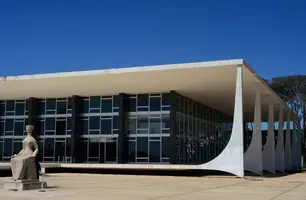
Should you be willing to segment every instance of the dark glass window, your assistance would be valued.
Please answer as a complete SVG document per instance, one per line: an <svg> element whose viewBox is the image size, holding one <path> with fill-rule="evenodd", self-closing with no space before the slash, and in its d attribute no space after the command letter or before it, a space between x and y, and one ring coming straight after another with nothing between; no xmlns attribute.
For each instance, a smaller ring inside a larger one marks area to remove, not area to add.
<svg viewBox="0 0 306 200"><path fill-rule="evenodd" d="M129 155L128 160L129 162L133 162L137 161L134 159L136 158L135 155L136 157L135 146L136 142L134 141L126 141L127 149L129 149Z"/></svg>
<svg viewBox="0 0 306 200"><path fill-rule="evenodd" d="M112 132L112 123L111 119L101 119L101 134L111 134Z"/></svg>
<svg viewBox="0 0 306 200"><path fill-rule="evenodd" d="M137 140L137 157L148 157L148 138L146 137L138 137Z"/></svg>
<svg viewBox="0 0 306 200"><path fill-rule="evenodd" d="M40 104L39 109L39 113L40 115L44 115L45 114L46 106L45 102L39 102L39 106Z"/></svg>
<svg viewBox="0 0 306 200"><path fill-rule="evenodd" d="M92 139L90 139L89 146L89 157L99 157L99 143L98 139L97 141L92 141Z"/></svg>
<svg viewBox="0 0 306 200"><path fill-rule="evenodd" d="M91 97L90 98L90 108L100 108L100 104L101 98L100 96L93 96Z"/></svg>
<svg viewBox="0 0 306 200"><path fill-rule="evenodd" d="M39 147L38 156L37 155L38 161L43 161L43 157L44 153L43 154L44 150L44 144L43 140L38 140L37 142Z"/></svg>
<svg viewBox="0 0 306 200"><path fill-rule="evenodd" d="M56 111L54 110L47 110L46 112L47 116L49 114L53 114L51 115L56 114Z"/></svg>
<svg viewBox="0 0 306 200"><path fill-rule="evenodd" d="M137 128L140 129L148 129L148 125L149 123L148 119L148 115L138 115L137 118Z"/></svg>
<svg viewBox="0 0 306 200"><path fill-rule="evenodd" d="M56 142L55 145L55 161L62 161L64 160L65 152L65 142Z"/></svg>
<svg viewBox="0 0 306 200"><path fill-rule="evenodd" d="M162 157L165 158L169 157L170 151L171 151L170 144L171 146L170 141L170 137L163 137L162 140Z"/></svg>
<svg viewBox="0 0 306 200"><path fill-rule="evenodd" d="M102 99L101 104L101 108L102 106L101 111L103 113L111 113L112 111L112 99Z"/></svg>
<svg viewBox="0 0 306 200"><path fill-rule="evenodd" d="M9 111L14 111L15 109L15 101L11 100L9 101L7 101L6 104L6 112Z"/></svg>
<svg viewBox="0 0 306 200"><path fill-rule="evenodd" d="M55 118L46 118L45 130L55 130Z"/></svg>
<svg viewBox="0 0 306 200"><path fill-rule="evenodd" d="M113 103L113 107L119 107L120 106L119 97L120 96L114 96Z"/></svg>
<svg viewBox="0 0 306 200"><path fill-rule="evenodd" d="M36 131L37 135L44 135L44 123L45 125L44 121L40 121L39 124L39 128L37 132Z"/></svg>
<svg viewBox="0 0 306 200"><path fill-rule="evenodd" d="M4 116L5 114L5 104L1 103L0 104L0 116Z"/></svg>
<svg viewBox="0 0 306 200"><path fill-rule="evenodd" d="M13 153L12 151L13 141L12 139L4 139L4 149L3 156L6 157L11 157Z"/></svg>
<svg viewBox="0 0 306 200"><path fill-rule="evenodd" d="M65 135L66 133L66 121L64 121L60 120L62 121L57 121L56 124L56 135Z"/></svg>
<svg viewBox="0 0 306 200"><path fill-rule="evenodd" d="M0 136L4 135L4 122L1 122L0 125Z"/></svg>
<svg viewBox="0 0 306 200"><path fill-rule="evenodd" d="M23 103L18 103L17 102L16 107L15 115L24 115L25 113L25 104Z"/></svg>
<svg viewBox="0 0 306 200"><path fill-rule="evenodd" d="M77 149L78 154L80 157L80 162L87 162L87 158L89 157L87 157L88 140L86 139L82 139L80 142L80 148Z"/></svg>
<svg viewBox="0 0 306 200"><path fill-rule="evenodd" d="M140 106L149 106L149 95L147 94L140 94L138 95L137 96L137 105Z"/></svg>
<svg viewBox="0 0 306 200"><path fill-rule="evenodd" d="M162 127L165 128L170 128L170 115L168 114L164 115L162 115Z"/></svg>
<svg viewBox="0 0 306 200"><path fill-rule="evenodd" d="M3 141L0 140L0 161L2 161L2 157L3 149L2 150L3 146ZM0 135L1 135L1 134L0 133Z"/></svg>
<svg viewBox="0 0 306 200"><path fill-rule="evenodd" d="M100 142L100 152L98 153L100 153L99 157L99 161L100 163L104 163L105 161L105 147L106 143L104 142Z"/></svg>
<svg viewBox="0 0 306 200"><path fill-rule="evenodd" d="M67 109L72 109L72 98L68 98L68 105Z"/></svg>
<svg viewBox="0 0 306 200"><path fill-rule="evenodd" d="M129 112L136 112L136 99L134 98L130 98L129 101Z"/></svg>
<svg viewBox="0 0 306 200"><path fill-rule="evenodd" d="M91 116L89 119L89 123L90 127L88 128L93 129L98 129L99 131L100 127L100 117L98 116Z"/></svg>
<svg viewBox="0 0 306 200"><path fill-rule="evenodd" d="M152 98L151 96L150 101L150 111L160 111L161 109L161 101L160 97L156 97Z"/></svg>
<svg viewBox="0 0 306 200"><path fill-rule="evenodd" d="M83 113L89 113L89 101L88 100L84 100L83 103Z"/></svg>
<svg viewBox="0 0 306 200"><path fill-rule="evenodd" d="M72 118L71 117L67 117L67 130L71 130L72 124Z"/></svg>
<svg viewBox="0 0 306 200"><path fill-rule="evenodd" d="M6 119L5 122L5 131L13 131L14 125L14 120L12 119Z"/></svg>
<svg viewBox="0 0 306 200"><path fill-rule="evenodd" d="M66 155L68 158L71 154L71 140L72 139L68 138L66 140Z"/></svg>
<svg viewBox="0 0 306 200"><path fill-rule="evenodd" d="M24 135L25 130L24 126L24 122L15 122L15 126L14 135L20 136Z"/></svg>
<svg viewBox="0 0 306 200"><path fill-rule="evenodd" d="M150 152L149 161L152 162L160 162L160 141L150 141Z"/></svg>
<svg viewBox="0 0 306 200"><path fill-rule="evenodd" d="M163 93L162 96L162 105L165 106L170 106L170 94L168 93Z"/></svg>
<svg viewBox="0 0 306 200"><path fill-rule="evenodd" d="M137 124L136 123L136 119L130 118L129 120L128 118L127 127L128 134L136 134L136 128Z"/></svg>
<svg viewBox="0 0 306 200"><path fill-rule="evenodd" d="M54 99L47 99L46 102L46 110L55 110L56 108L56 100Z"/></svg>
<svg viewBox="0 0 306 200"><path fill-rule="evenodd" d="M161 119L159 118L151 118L150 121L150 134L160 134L161 132Z"/></svg>
<svg viewBox="0 0 306 200"><path fill-rule="evenodd" d="M170 106L166 107L163 107L162 110L165 111L170 111Z"/></svg>
<svg viewBox="0 0 306 200"><path fill-rule="evenodd" d="M83 129L82 135L87 135L88 133L88 120L81 120L82 125Z"/></svg>
<svg viewBox="0 0 306 200"><path fill-rule="evenodd" d="M107 142L106 145L106 162L116 162L117 147L116 143L117 144L114 140L113 142Z"/></svg>
<svg viewBox="0 0 306 200"><path fill-rule="evenodd" d="M45 144L44 151L44 156L47 157L53 157L54 155L54 139L52 138L46 138L44 141L44 146Z"/></svg>
<svg viewBox="0 0 306 200"><path fill-rule="evenodd" d="M65 101L60 101L62 102L57 102L57 114L66 114L66 110L68 110L66 108L67 106Z"/></svg>
<svg viewBox="0 0 306 200"><path fill-rule="evenodd" d="M149 109L149 107L139 107L138 106L137 111L148 111Z"/></svg>
<svg viewBox="0 0 306 200"><path fill-rule="evenodd" d="M114 115L116 116L113 116L113 129L119 129L120 123L120 117L118 115Z"/></svg>
<svg viewBox="0 0 306 200"><path fill-rule="evenodd" d="M100 110L98 109L92 109L91 108L90 113L100 113Z"/></svg>

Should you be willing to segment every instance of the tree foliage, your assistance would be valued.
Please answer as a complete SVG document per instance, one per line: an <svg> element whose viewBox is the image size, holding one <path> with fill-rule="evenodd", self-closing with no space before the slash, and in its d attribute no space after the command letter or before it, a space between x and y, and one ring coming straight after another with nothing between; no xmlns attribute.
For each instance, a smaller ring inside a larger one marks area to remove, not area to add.
<svg viewBox="0 0 306 200"><path fill-rule="evenodd" d="M270 85L274 90L280 97L280 98L284 100L293 111L299 115L302 121L301 125L302 125L301 129L305 130L306 122L305 124L306 116L306 75L290 75L292 76L277 77L273 78L269 81L268 81Z"/></svg>

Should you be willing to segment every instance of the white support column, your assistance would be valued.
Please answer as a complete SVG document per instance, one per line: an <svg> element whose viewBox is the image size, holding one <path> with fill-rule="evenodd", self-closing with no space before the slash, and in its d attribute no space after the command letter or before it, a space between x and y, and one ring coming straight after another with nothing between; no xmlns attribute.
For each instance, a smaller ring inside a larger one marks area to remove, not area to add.
<svg viewBox="0 0 306 200"><path fill-rule="evenodd" d="M256 90L255 104L254 115L254 123L252 139L250 144L247 150L244 155L244 166L245 170L252 172L259 175L262 175L263 171L262 164L263 157L262 156L262 142L261 121L261 95L259 91L260 90Z"/></svg>
<svg viewBox="0 0 306 200"><path fill-rule="evenodd" d="M284 123L283 114L283 109L281 106L279 113L279 119L278 132L276 148L276 154L275 159L276 169L277 171L284 172L285 170L285 163L284 158L285 160L284 153L284 147L283 130Z"/></svg>
<svg viewBox="0 0 306 200"><path fill-rule="evenodd" d="M274 106L272 102L273 101L270 101L269 106L268 125L268 130L266 143L264 147L263 154L263 170L267 171L274 174L275 172L275 145L274 126Z"/></svg>
<svg viewBox="0 0 306 200"><path fill-rule="evenodd" d="M227 145L223 151L214 159L207 163L196 166L195 169L206 169L222 171L226 172L231 173L240 177L244 177L244 169L243 162L244 164L243 149L243 81L242 66L238 66L237 69L236 86L235 97L233 121L233 126L230 139Z"/></svg>
<svg viewBox="0 0 306 200"><path fill-rule="evenodd" d="M302 146L301 141L301 127L300 123L297 127L297 135L296 133L297 139L297 158L298 156L297 162L298 168L301 169L303 164L301 154L301 146L302 148L301 144Z"/></svg>
<svg viewBox="0 0 306 200"><path fill-rule="evenodd" d="M291 155L291 140L290 123L290 115L288 112L287 116L286 127L286 133L285 150L285 169L286 171L290 171L292 170Z"/></svg>
<svg viewBox="0 0 306 200"><path fill-rule="evenodd" d="M297 135L296 125L296 121L293 121L293 126L292 135L291 152L292 157L291 158L292 168L293 170L297 170L298 168L298 162L297 158L298 160L297 149L297 137L296 133Z"/></svg>

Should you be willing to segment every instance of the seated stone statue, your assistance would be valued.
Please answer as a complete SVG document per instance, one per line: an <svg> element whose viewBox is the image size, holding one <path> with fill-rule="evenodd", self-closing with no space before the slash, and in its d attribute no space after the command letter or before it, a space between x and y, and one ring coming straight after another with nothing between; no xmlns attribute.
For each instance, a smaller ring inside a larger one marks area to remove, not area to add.
<svg viewBox="0 0 306 200"><path fill-rule="evenodd" d="M28 125L26 127L27 134L26 138L22 141L22 149L16 156L16 154L12 156L11 161L11 169L13 177L13 180L24 179L38 179L38 176L36 168L36 156L38 153L38 146L36 140L32 137L32 133L34 129L34 126Z"/></svg>

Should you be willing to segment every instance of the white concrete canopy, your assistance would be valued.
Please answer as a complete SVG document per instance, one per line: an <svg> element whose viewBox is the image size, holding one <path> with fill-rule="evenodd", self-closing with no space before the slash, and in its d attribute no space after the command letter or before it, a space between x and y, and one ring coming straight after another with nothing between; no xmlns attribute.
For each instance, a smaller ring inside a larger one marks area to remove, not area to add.
<svg viewBox="0 0 306 200"><path fill-rule="evenodd" d="M115 69L86 71L31 75L0 77L0 100L21 99L26 99L30 97L42 98L67 97L74 95L86 96L95 95L113 95L121 92L134 94L137 93L152 93L167 92L171 90L175 90L179 93L198 101L232 116L234 111L234 105L237 67L242 65L243 71L243 87L244 121L252 121L254 114L255 86L259 89L261 94L262 114L262 120L267 122L270 100L274 105L274 111L278 113L280 105L284 107L284 112L291 113L291 119L298 118L277 95L252 69L244 60L240 59L229 60L205 62L165 65L145 67L135 67Z"/></svg>

